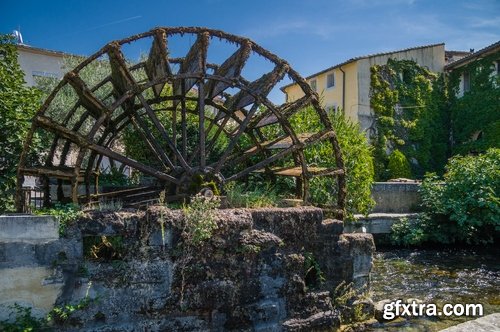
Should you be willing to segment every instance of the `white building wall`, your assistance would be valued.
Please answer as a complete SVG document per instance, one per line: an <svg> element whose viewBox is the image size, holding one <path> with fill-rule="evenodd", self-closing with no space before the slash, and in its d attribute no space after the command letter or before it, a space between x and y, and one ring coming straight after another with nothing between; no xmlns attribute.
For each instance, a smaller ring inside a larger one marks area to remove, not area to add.
<svg viewBox="0 0 500 332"><path fill-rule="evenodd" d="M25 81L28 86L35 86L34 76L49 76L61 79L63 75L62 69L63 63L63 56L55 54L44 54L43 52L39 52L35 50L27 50L18 46L18 62L25 75L24 77Z"/></svg>

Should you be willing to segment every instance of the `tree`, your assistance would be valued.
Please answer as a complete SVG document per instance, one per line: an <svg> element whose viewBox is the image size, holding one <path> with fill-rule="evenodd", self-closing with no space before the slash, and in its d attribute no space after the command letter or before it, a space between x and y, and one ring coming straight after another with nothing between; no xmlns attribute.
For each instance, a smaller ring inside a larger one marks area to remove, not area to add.
<svg viewBox="0 0 500 332"><path fill-rule="evenodd" d="M347 217L351 218L354 213L368 213L373 206L374 202L371 197L371 186L373 182L374 172L372 150L367 141L365 134L360 130L359 125L351 122L339 108L336 112L330 112L330 119L337 136L344 160L346 171L346 187L347 191L346 204ZM328 204L335 201L337 193L333 191L335 179L323 177L314 177L311 182L311 198L313 203ZM335 163L330 142L324 141L305 150L306 158L309 164L322 167L334 167ZM312 108L300 111L290 118L291 125L298 133L307 132L317 132L322 129L317 115Z"/></svg>
<svg viewBox="0 0 500 332"><path fill-rule="evenodd" d="M40 105L41 95L37 89L25 85L23 72L18 64L16 47L13 38L9 35L0 35L0 151L0 212L9 211L13 210L14 206L14 196L16 185L16 172L19 159L23 146L23 142L30 127L32 118ZM35 145L39 145L39 140L34 138ZM33 151L37 150L35 146Z"/></svg>

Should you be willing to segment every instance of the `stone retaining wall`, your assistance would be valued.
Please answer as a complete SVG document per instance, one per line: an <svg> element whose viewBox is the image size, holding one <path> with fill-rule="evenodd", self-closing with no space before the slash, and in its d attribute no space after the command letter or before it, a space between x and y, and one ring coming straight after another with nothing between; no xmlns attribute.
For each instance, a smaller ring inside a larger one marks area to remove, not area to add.
<svg viewBox="0 0 500 332"><path fill-rule="evenodd" d="M44 313L54 305L77 304L87 297L91 303L83 309L75 311L68 320L61 322L57 329L71 331L176 331L225 330L286 331L335 330L340 324L340 314L333 306L330 292L343 280L365 290L368 286L374 248L371 234L342 234L342 222L333 220L324 220L320 209L307 207L295 208L218 210L216 217L218 228L211 238L187 253L185 249L182 211L151 206L146 212L128 211L88 214L66 230L66 235L59 240L44 236L45 240L39 243L16 241L0 239L0 299L9 299L3 304L16 303L34 306L37 312ZM89 257L87 245L84 253L83 244L101 237L114 240L115 246L103 247L98 259ZM317 265L320 269L311 269L311 265Z"/></svg>

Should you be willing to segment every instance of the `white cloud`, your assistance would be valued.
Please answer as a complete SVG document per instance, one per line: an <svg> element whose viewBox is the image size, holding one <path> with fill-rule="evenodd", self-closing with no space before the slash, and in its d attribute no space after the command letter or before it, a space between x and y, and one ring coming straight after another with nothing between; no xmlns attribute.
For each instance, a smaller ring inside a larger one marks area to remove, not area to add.
<svg viewBox="0 0 500 332"><path fill-rule="evenodd" d="M469 23L468 26L472 28L496 28L500 27L500 16L496 16L498 17L489 18L485 18L473 17L469 19Z"/></svg>

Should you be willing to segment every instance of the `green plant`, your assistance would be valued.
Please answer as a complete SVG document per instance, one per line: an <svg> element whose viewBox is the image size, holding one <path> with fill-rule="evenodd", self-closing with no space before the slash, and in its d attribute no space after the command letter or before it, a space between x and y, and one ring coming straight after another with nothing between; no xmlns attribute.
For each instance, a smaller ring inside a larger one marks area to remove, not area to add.
<svg viewBox="0 0 500 332"><path fill-rule="evenodd" d="M124 174L122 170L114 166L113 166L106 172L100 173L99 176L99 184L105 186L127 186L133 184L131 180Z"/></svg>
<svg viewBox="0 0 500 332"><path fill-rule="evenodd" d="M451 158L446 168L446 172L443 179L444 183L435 176L431 174L427 176L422 185L421 190L424 210L431 216L444 216L447 221L446 233L449 242L461 242L476 243L491 242L495 231L500 229L500 149L492 148L482 155L474 156L458 156Z"/></svg>
<svg viewBox="0 0 500 332"><path fill-rule="evenodd" d="M219 207L220 203L219 199L215 198L207 198L201 195L193 196L189 205L184 206L183 210L184 212L184 241L195 247L211 237L214 230L218 228L215 218L215 214L214 211Z"/></svg>
<svg viewBox="0 0 500 332"><path fill-rule="evenodd" d="M318 262L314 256L312 252L305 252L304 254L305 282L307 287L315 286L319 285L325 281L325 277Z"/></svg>
<svg viewBox="0 0 500 332"><path fill-rule="evenodd" d="M32 309L29 307L24 307L17 304L13 304L15 305L9 307L12 311L10 317L14 316L12 320L6 320L0 321L0 330L7 332L19 332L42 331L50 331L51 329L47 323L46 319L34 317L32 314Z"/></svg>
<svg viewBox="0 0 500 332"><path fill-rule="evenodd" d="M165 248L165 224L164 211L162 210L160 210L160 216L159 220L161 229L162 247L162 250L166 249ZM166 206L165 199L166 195L166 191L164 190L160 192L158 201L161 206Z"/></svg>
<svg viewBox="0 0 500 332"><path fill-rule="evenodd" d="M329 114L330 120L336 133L343 156L346 173L346 184L347 190L346 205L347 217L351 220L354 213L368 213L373 206L374 202L371 197L371 189L374 173L372 152L365 135L360 129L358 124L355 124L345 117L344 113L340 110ZM329 204L336 201L336 197L335 184L336 179L329 177L314 177L310 184L311 202L318 204ZM332 148L330 142L324 141L306 149L305 155L309 165L321 167L335 167L336 163L332 154ZM297 133L317 132L322 126L313 108L306 108L293 115L289 120Z"/></svg>
<svg viewBox="0 0 500 332"><path fill-rule="evenodd" d="M18 63L16 46L12 36L0 34L0 151L0 213L14 210L14 195L16 187L16 176L19 157L23 148L23 142L31 125L31 120L40 105L41 95L37 89L25 85L24 78L24 74ZM31 153L27 157L37 161L39 157L37 153L42 147L44 141L41 136L35 135L31 149Z"/></svg>
<svg viewBox="0 0 500 332"><path fill-rule="evenodd" d="M49 313L46 318L47 322L54 322L58 324L64 324L70 319L72 314L79 310L87 308L95 299L92 299L87 296L75 304L68 304L54 307Z"/></svg>
<svg viewBox="0 0 500 332"><path fill-rule="evenodd" d="M83 213L80 209L78 205L72 203L66 204L56 203L53 208L46 208L33 211L37 215L51 215L55 217L59 223L59 233L62 237L65 233L66 229L69 224L75 221L83 215Z"/></svg>
<svg viewBox="0 0 500 332"><path fill-rule="evenodd" d="M123 242L123 237L119 235L113 236L85 236L83 239L83 249L84 255L87 259L110 262L122 259L124 255L125 249Z"/></svg>
<svg viewBox="0 0 500 332"><path fill-rule="evenodd" d="M411 220L407 218L400 218L392 225L391 229L390 240L392 244L396 245L407 246L411 246L418 245L426 241L428 237L425 231L424 222L423 218L419 218L416 220Z"/></svg>
<svg viewBox="0 0 500 332"><path fill-rule="evenodd" d="M280 199L275 189L266 183L259 185L253 186L231 182L225 188L228 205L234 208L244 207L245 208L253 208L272 207L277 206Z"/></svg>
<svg viewBox="0 0 500 332"><path fill-rule="evenodd" d="M489 148L500 148L500 97L500 75L495 75L493 64L499 57L499 52L489 55L453 70L449 76L448 93L450 98L448 109L452 122L453 154L483 153ZM460 86L463 74L468 74L470 90L463 92L463 96L459 94Z"/></svg>
<svg viewBox="0 0 500 332"><path fill-rule="evenodd" d="M353 283L347 283L343 281L333 290L332 295L332 303L335 308L340 308L338 307L346 306L349 302L353 300L357 297L357 293L353 287Z"/></svg>
<svg viewBox="0 0 500 332"><path fill-rule="evenodd" d="M426 176L421 187L422 204L424 212L420 214L417 222L411 223L403 221L394 225L392 239L393 243L407 245L420 244L424 242L449 243L469 243L473 244L486 243L491 243L496 232L500 231L500 149L489 149L485 154L476 156L458 156L451 158L446 168L446 172L442 179L431 173Z"/></svg>
<svg viewBox="0 0 500 332"><path fill-rule="evenodd" d="M411 178L411 171L410 164L407 159L405 155L396 149L389 155L388 162L388 170L390 179L401 178Z"/></svg>

